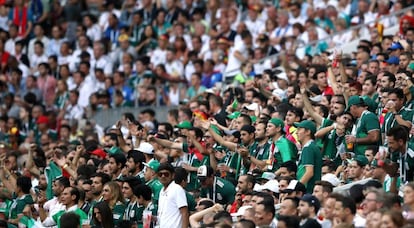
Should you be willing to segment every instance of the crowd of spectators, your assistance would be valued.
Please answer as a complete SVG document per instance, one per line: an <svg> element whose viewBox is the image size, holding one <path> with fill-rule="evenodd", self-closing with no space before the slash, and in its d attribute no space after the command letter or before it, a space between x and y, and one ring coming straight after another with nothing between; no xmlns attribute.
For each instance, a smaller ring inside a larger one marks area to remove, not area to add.
<svg viewBox="0 0 414 228"><path fill-rule="evenodd" d="M412 0L266 0L0 0L0 227L100 227L104 228L123 227L325 227L414 227L414 10L397 13L413 5ZM96 112L135 106L136 112L117 113L119 121L100 126L94 118ZM344 53L342 46L353 41L358 43L357 49ZM398 26L396 34L386 35L383 31ZM170 107L167 113L156 113L160 106ZM357 29L347 30L353 25L364 25Z"/></svg>

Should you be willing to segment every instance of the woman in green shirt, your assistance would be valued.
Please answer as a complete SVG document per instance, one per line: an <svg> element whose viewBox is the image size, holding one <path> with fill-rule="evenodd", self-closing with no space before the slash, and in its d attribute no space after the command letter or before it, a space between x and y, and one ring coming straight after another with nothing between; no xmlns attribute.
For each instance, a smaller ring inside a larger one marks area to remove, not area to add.
<svg viewBox="0 0 414 228"><path fill-rule="evenodd" d="M125 212L125 203L124 198L122 194L120 186L116 182L112 181L107 183L106 183L103 188L103 194L102 192L103 199L106 203L107 202L112 211L114 223L115 225L122 221L124 212Z"/></svg>

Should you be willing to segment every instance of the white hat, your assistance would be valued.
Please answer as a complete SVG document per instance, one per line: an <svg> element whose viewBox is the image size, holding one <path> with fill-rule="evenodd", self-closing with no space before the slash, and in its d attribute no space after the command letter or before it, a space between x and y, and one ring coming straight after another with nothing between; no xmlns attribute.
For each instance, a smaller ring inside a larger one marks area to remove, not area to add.
<svg viewBox="0 0 414 228"><path fill-rule="evenodd" d="M136 150L146 154L154 154L154 147L149 143L145 142L141 142L139 146Z"/></svg>
<svg viewBox="0 0 414 228"><path fill-rule="evenodd" d="M326 181L330 183L334 186L338 186L341 182L335 175L331 173L326 173L328 174L323 175L321 179L321 180Z"/></svg>
<svg viewBox="0 0 414 228"><path fill-rule="evenodd" d="M322 99L322 95L317 95L313 97L308 98L312 101L315 102L320 102Z"/></svg>
<svg viewBox="0 0 414 228"><path fill-rule="evenodd" d="M149 130L153 130L155 127L154 123L151 121L146 121L142 123L142 126L148 129Z"/></svg>
<svg viewBox="0 0 414 228"><path fill-rule="evenodd" d="M252 111L257 111L259 109L259 105L258 104L253 102L253 103L250 104L244 107L246 109Z"/></svg>
<svg viewBox="0 0 414 228"><path fill-rule="evenodd" d="M269 181L265 183L262 187L262 190L269 190L275 193L279 193L279 185L277 180L269 180Z"/></svg>
<svg viewBox="0 0 414 228"><path fill-rule="evenodd" d="M234 217L244 216L245 213L247 209L249 209L253 207L251 206L244 206L240 207L236 213L231 213L231 216Z"/></svg>

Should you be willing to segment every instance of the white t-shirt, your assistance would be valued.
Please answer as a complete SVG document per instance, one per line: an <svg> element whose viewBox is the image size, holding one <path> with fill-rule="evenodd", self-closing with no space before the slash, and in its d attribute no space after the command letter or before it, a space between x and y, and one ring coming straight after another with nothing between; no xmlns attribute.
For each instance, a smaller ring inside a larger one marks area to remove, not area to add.
<svg viewBox="0 0 414 228"><path fill-rule="evenodd" d="M238 74L240 71L240 69L242 62L234 56L234 55L236 51L240 52L246 59L248 56L248 50L246 46L243 41L241 42L235 43L235 45L233 49L231 51L231 55L230 53L229 58L226 70L225 76L230 76Z"/></svg>
<svg viewBox="0 0 414 228"><path fill-rule="evenodd" d="M180 228L182 225L182 217L179 209L183 207L188 207L187 202L186 195L184 189L173 181L165 190L164 186L161 191L159 196L158 219L158 223L159 227L169 227L173 228L175 227Z"/></svg>

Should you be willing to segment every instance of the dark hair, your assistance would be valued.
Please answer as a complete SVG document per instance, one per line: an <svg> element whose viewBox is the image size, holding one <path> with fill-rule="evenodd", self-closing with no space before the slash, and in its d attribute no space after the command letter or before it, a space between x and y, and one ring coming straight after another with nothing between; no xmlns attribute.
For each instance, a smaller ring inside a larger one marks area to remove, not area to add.
<svg viewBox="0 0 414 228"><path fill-rule="evenodd" d="M292 106L290 108L289 106L288 113L289 111L293 113L298 117L300 118L300 122L302 120L304 113L302 109Z"/></svg>
<svg viewBox="0 0 414 228"><path fill-rule="evenodd" d="M366 77L364 81L365 82L366 81L370 81L372 85L374 85L375 86L377 82L377 80L376 76L372 75L370 75Z"/></svg>
<svg viewBox="0 0 414 228"><path fill-rule="evenodd" d="M31 181L32 180L28 177L24 176L20 176L20 178L19 176L16 182L16 186L20 187L23 193L28 194L30 193L30 190L32 186Z"/></svg>
<svg viewBox="0 0 414 228"><path fill-rule="evenodd" d="M209 208L213 206L214 206L214 202L213 201L208 199L203 199L205 200L200 200L198 203L199 206L204 206L204 208Z"/></svg>
<svg viewBox="0 0 414 228"><path fill-rule="evenodd" d="M284 222L286 227L293 228L299 228L300 226L300 219L296 216L291 216L279 215L278 220L280 222Z"/></svg>
<svg viewBox="0 0 414 228"><path fill-rule="evenodd" d="M188 176L188 172L183 168L181 167L177 167L176 169L175 167L175 171L174 180L176 184L179 184L183 182L183 181L187 181Z"/></svg>
<svg viewBox="0 0 414 228"><path fill-rule="evenodd" d="M59 220L60 220L60 227L63 228L71 228L78 227L80 223L80 216L73 212L66 212L61 216Z"/></svg>
<svg viewBox="0 0 414 228"><path fill-rule="evenodd" d="M240 116L243 120L243 125L252 125L252 121L249 115L248 115L244 113L242 113L239 117L240 119Z"/></svg>
<svg viewBox="0 0 414 228"><path fill-rule="evenodd" d="M58 178L54 181L57 182L65 188L70 186L70 182L68 178L63 176L62 176Z"/></svg>
<svg viewBox="0 0 414 228"><path fill-rule="evenodd" d="M103 201L99 202L93 207L98 209L101 215L102 222L100 223L97 219L95 215L94 210L92 211L93 213L93 217L92 217L94 225L99 225L103 228L113 228L114 224L112 211L107 202Z"/></svg>
<svg viewBox="0 0 414 228"><path fill-rule="evenodd" d="M389 96L390 94L394 94L398 97L396 98L403 99L404 101L405 96L403 90L400 88L392 88L389 92Z"/></svg>
<svg viewBox="0 0 414 228"><path fill-rule="evenodd" d="M232 223L232 218L229 212L225 211L221 211L217 213L214 216L214 221L220 222L228 220L227 221L230 223Z"/></svg>
<svg viewBox="0 0 414 228"><path fill-rule="evenodd" d="M324 160L322 165L323 166L321 167L326 166L328 167L328 171L331 172L335 171L336 169L336 165L334 161L330 160Z"/></svg>
<svg viewBox="0 0 414 228"><path fill-rule="evenodd" d="M173 130L174 130L172 125L170 123L166 122L162 122L158 124L158 128L160 126L164 126L167 132L166 132L170 138L173 134Z"/></svg>
<svg viewBox="0 0 414 228"><path fill-rule="evenodd" d="M121 153L114 153L116 154L112 154L108 157L111 158L113 158L115 161L117 165L121 164L121 168L123 168L125 165L126 161L126 157Z"/></svg>
<svg viewBox="0 0 414 228"><path fill-rule="evenodd" d="M104 185L110 181L111 181L111 177L109 175L102 172L100 172L95 174L91 177L97 177L101 178L101 182L103 186Z"/></svg>
<svg viewBox="0 0 414 228"><path fill-rule="evenodd" d="M289 172L294 172L296 175L297 171L297 166L295 162L291 160L289 161L283 162L280 167L285 167L288 171Z"/></svg>
<svg viewBox="0 0 414 228"><path fill-rule="evenodd" d="M139 198L141 195L144 199L144 200L148 201L152 199L152 189L148 186L145 184L141 184L132 189L135 196Z"/></svg>
<svg viewBox="0 0 414 228"><path fill-rule="evenodd" d="M386 134L386 136L393 137L395 141L402 140L403 140L404 145L407 142L408 138L408 129L406 127L399 125L396 126L392 127Z"/></svg>
<svg viewBox="0 0 414 228"><path fill-rule="evenodd" d="M71 188L70 192L71 196L74 195L76 196L74 202L76 205L79 201L80 197L80 192L78 188L76 187L68 187Z"/></svg>
<svg viewBox="0 0 414 228"><path fill-rule="evenodd" d="M272 202L263 201L261 202L260 202L256 205L263 205L264 207L264 211L269 213L269 211L272 215L272 217L274 217L276 212L275 209L274 203Z"/></svg>
<svg viewBox="0 0 414 228"><path fill-rule="evenodd" d="M131 176L126 176L128 177L125 177L121 180L125 183L128 183L131 189L135 189L133 188L141 184L141 179Z"/></svg>
<svg viewBox="0 0 414 228"><path fill-rule="evenodd" d="M353 198L346 196L342 196L344 197L338 197L338 199L335 199L339 202L341 202L343 209L347 209L348 208L350 210L351 214L355 215L356 213L356 205L354 200L353 199Z"/></svg>
<svg viewBox="0 0 414 228"><path fill-rule="evenodd" d="M242 226L240 227L249 228L254 228L256 227L254 222L250 220L245 219L241 219L241 220L237 222ZM287 227L289 227L288 225Z"/></svg>
<svg viewBox="0 0 414 228"><path fill-rule="evenodd" d="M131 158L133 159L134 163L140 163L139 168L142 170L144 167L145 157L143 153L136 150L132 150L128 151L127 159L129 160Z"/></svg>
<svg viewBox="0 0 414 228"><path fill-rule="evenodd" d="M373 152L373 156L375 156L379 150L379 146L377 145L370 145L366 147L365 151L368 150L372 150Z"/></svg>
<svg viewBox="0 0 414 228"><path fill-rule="evenodd" d="M333 189L333 185L329 182L327 181L323 181L324 180L320 181L316 181L315 183L315 186L318 185L322 186L322 190L323 192L332 193Z"/></svg>
<svg viewBox="0 0 414 228"><path fill-rule="evenodd" d="M175 171L173 166L169 163L167 162L163 162L165 163L161 163L158 169L158 173L159 172L162 170L166 170L170 172L170 173L174 173L174 171Z"/></svg>

